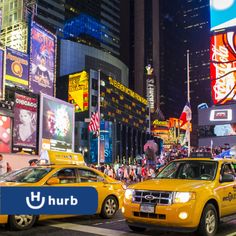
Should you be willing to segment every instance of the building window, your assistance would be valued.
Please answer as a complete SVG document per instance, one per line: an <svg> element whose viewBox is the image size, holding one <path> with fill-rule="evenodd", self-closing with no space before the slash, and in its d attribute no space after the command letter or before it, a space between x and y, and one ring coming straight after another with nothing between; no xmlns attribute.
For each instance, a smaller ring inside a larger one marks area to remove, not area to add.
<svg viewBox="0 0 236 236"><path fill-rule="evenodd" d="M88 138L88 133L86 128L82 128L81 131L81 139L83 140L87 140Z"/></svg>
<svg viewBox="0 0 236 236"><path fill-rule="evenodd" d="M98 90L98 81L96 79L92 78L92 89L94 90Z"/></svg>
<svg viewBox="0 0 236 236"><path fill-rule="evenodd" d="M92 95L92 106L95 107L97 106L97 96Z"/></svg>
<svg viewBox="0 0 236 236"><path fill-rule="evenodd" d="M10 2L10 10L13 10L13 2Z"/></svg>

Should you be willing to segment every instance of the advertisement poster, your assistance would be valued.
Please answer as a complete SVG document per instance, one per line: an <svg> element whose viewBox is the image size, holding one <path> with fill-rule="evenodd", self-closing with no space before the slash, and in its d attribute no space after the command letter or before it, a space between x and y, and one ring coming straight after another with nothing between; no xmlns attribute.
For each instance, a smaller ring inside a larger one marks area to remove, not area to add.
<svg viewBox="0 0 236 236"><path fill-rule="evenodd" d="M88 86L89 82L88 77L88 73L85 71L80 72L82 73L78 73L70 75L69 76L68 96L68 101L73 104L74 104L75 108L75 112L80 112L87 111L88 109Z"/></svg>
<svg viewBox="0 0 236 236"><path fill-rule="evenodd" d="M212 99L215 104L224 104L236 99L236 90L235 86L236 76L236 66L235 62L236 58L236 36L235 32L226 32L228 33L218 34L211 37L211 46L210 55L211 59L210 68L211 88L212 92Z"/></svg>
<svg viewBox="0 0 236 236"><path fill-rule="evenodd" d="M20 87L27 88L28 88L28 68L29 64L28 55L22 52L15 50L11 48L7 48L6 51L6 71L5 76L6 80L6 84L12 84Z"/></svg>
<svg viewBox="0 0 236 236"><path fill-rule="evenodd" d="M236 11L236 1L234 0L229 0L225 1L219 0L210 0L210 15L211 27L211 31L214 30L224 29L230 27L236 26L236 17L235 13Z"/></svg>
<svg viewBox="0 0 236 236"><path fill-rule="evenodd" d="M3 99L4 97L4 66L3 68L4 62L4 50L0 48L0 99Z"/></svg>
<svg viewBox="0 0 236 236"><path fill-rule="evenodd" d="M0 115L0 153L10 153L11 151L11 140L12 142L11 133L12 133L11 130L12 125L11 122L11 118L9 117Z"/></svg>
<svg viewBox="0 0 236 236"><path fill-rule="evenodd" d="M17 152L24 151L28 152L35 153L37 145L36 141L37 135L37 117L38 99L36 98L31 97L16 93L15 96L14 116L13 137L13 152Z"/></svg>
<svg viewBox="0 0 236 236"><path fill-rule="evenodd" d="M41 26L34 22L32 22L31 29L31 36L30 59L30 75L29 86L30 90L36 93L42 92L49 95L54 96L54 84L56 69L55 63L56 53L56 36L51 33L45 29Z"/></svg>
<svg viewBox="0 0 236 236"><path fill-rule="evenodd" d="M89 135L90 139L90 159L91 163L96 163L98 162L97 158L98 154L98 140L97 138L93 138L93 135L91 131Z"/></svg>
<svg viewBox="0 0 236 236"><path fill-rule="evenodd" d="M100 149L99 162L102 163L112 163L112 122L102 120L101 122L100 141ZM92 133L90 133L90 154L91 162L93 163L97 163L97 152L98 146L97 141L98 141L97 137L95 140L92 136Z"/></svg>
<svg viewBox="0 0 236 236"><path fill-rule="evenodd" d="M74 146L74 105L44 94L41 94L41 100L40 115L41 113L40 122L40 149L47 150L56 150L60 151L73 152Z"/></svg>

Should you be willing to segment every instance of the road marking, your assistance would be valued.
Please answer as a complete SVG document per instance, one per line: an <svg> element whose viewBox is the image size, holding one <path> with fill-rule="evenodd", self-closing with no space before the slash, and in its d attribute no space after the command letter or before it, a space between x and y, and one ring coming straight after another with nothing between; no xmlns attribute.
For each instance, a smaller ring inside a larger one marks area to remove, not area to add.
<svg viewBox="0 0 236 236"><path fill-rule="evenodd" d="M111 224L125 221L125 219L120 219L121 220L106 221L108 222L97 223L91 224L94 225L96 226L97 225L107 224Z"/></svg>
<svg viewBox="0 0 236 236"><path fill-rule="evenodd" d="M60 223L58 224L50 224L50 226L65 229L72 230L82 232L90 233L98 235L111 236L109 235L116 236L123 236L131 234L128 232L117 230L108 229L97 227L92 226L75 224L71 223ZM132 236L146 236L143 234L133 234L132 232Z"/></svg>
<svg viewBox="0 0 236 236"><path fill-rule="evenodd" d="M229 233L231 234L227 234L226 236L236 236L236 233Z"/></svg>

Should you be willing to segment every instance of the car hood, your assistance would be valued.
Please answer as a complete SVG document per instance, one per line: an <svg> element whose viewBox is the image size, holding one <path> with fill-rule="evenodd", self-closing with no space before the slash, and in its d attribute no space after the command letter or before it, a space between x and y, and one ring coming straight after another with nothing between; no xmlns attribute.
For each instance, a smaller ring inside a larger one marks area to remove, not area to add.
<svg viewBox="0 0 236 236"><path fill-rule="evenodd" d="M213 182L211 181L197 180L193 180L173 179L155 179L153 180L149 180L135 184L129 186L128 188L139 190L168 191L196 191L199 189L205 188L205 187L210 185Z"/></svg>

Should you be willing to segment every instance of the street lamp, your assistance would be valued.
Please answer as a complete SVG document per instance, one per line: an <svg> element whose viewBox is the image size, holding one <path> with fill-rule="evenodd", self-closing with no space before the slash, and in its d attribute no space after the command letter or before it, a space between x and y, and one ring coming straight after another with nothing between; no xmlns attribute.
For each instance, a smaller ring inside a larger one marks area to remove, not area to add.
<svg viewBox="0 0 236 236"><path fill-rule="evenodd" d="M84 158L84 154L88 152L88 148L86 147L79 147L79 152L81 152Z"/></svg>

